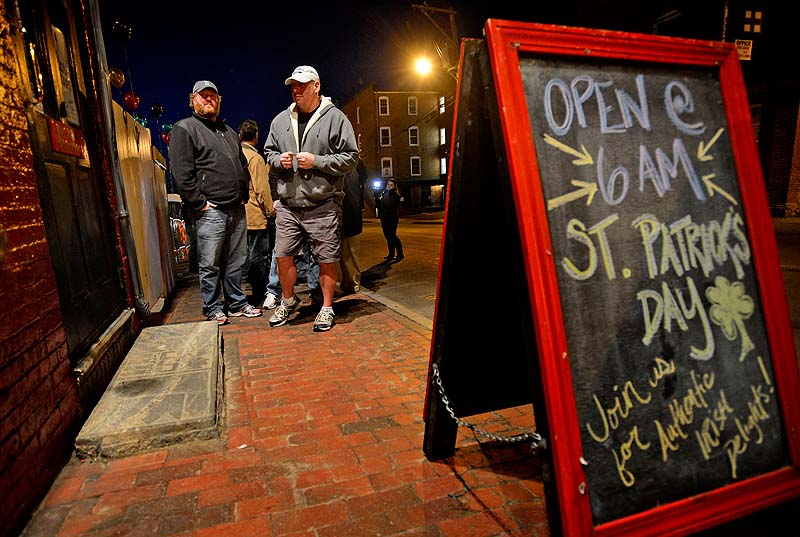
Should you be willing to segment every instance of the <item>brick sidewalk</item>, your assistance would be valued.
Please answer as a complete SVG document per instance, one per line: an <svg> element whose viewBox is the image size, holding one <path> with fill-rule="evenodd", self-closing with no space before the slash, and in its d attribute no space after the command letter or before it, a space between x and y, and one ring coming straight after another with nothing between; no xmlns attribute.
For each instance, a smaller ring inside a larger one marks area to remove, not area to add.
<svg viewBox="0 0 800 537"><path fill-rule="evenodd" d="M27 537L108 536L306 536L415 535L438 536L549 536L538 459L530 454L528 444L491 443L460 429L454 458L430 463L422 453L423 411L431 331L362 294L337 300L337 325L328 333L313 333L311 328L316 310L304 308L302 318L282 327L270 329L266 318L234 318L223 330L225 349L225 413L219 439L181 444L109 461L83 462L73 458L59 476L23 534ZM202 321L200 292L194 282L177 289L163 317L165 323ZM517 408L469 419L496 434L512 434L534 427L530 408Z"/></svg>

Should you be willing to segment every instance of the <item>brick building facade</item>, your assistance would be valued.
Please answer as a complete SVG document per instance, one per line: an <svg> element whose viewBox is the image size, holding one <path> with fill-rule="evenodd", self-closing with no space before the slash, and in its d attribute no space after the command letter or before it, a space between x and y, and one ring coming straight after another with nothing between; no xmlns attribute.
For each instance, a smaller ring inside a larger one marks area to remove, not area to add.
<svg viewBox="0 0 800 537"><path fill-rule="evenodd" d="M388 178L396 179L399 192L403 198L400 212L411 213L443 209L445 200L448 156L452 121L452 108L445 105L444 96L437 92L429 91L392 91L376 90L373 82L364 87L341 107L353 125L363 160L368 173L369 192L366 197L368 207L374 209L374 192L382 190Z"/></svg>
<svg viewBox="0 0 800 537"><path fill-rule="evenodd" d="M104 66L104 55L95 2L50 1L7 3L0 8L0 93L3 104L0 156L0 297L5 301L0 317L0 528L0 536L14 535L21 529L71 455L78 430L111 379L150 312L141 301L132 280L141 278L132 241L125 241L119 210L120 176L108 133L113 123ZM149 148L145 164L152 164Z"/></svg>
<svg viewBox="0 0 800 537"><path fill-rule="evenodd" d="M25 111L25 100L20 91L20 82L10 37L10 22L4 10L0 10L0 76L3 82L3 113L0 117L0 163L0 266L0 298L4 305L0 317L0 450L0 535L7 535L26 517L46 491L68 457L80 412L78 392L70 367L55 278L48 249Z"/></svg>

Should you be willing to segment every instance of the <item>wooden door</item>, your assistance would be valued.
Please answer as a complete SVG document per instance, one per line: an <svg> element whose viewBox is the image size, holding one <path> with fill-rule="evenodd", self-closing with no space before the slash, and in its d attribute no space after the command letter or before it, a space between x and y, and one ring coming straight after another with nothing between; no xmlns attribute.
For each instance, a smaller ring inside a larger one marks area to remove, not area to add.
<svg viewBox="0 0 800 537"><path fill-rule="evenodd" d="M89 55L81 4L60 0L35 1L20 0L18 13L24 32L24 43L17 43L18 51L25 59L21 66L28 84L22 91L31 99L27 114L43 216L50 254L56 276L63 319L71 359L78 359L124 307L126 297L117 247L119 243L113 222L109 188L103 172L105 154L101 112L97 109L96 86L90 75L97 67Z"/></svg>

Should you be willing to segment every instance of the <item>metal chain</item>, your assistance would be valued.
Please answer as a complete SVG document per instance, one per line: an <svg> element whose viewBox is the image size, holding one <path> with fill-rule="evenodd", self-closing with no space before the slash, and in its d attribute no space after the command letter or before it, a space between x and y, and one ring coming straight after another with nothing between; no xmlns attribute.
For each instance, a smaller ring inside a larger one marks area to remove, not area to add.
<svg viewBox="0 0 800 537"><path fill-rule="evenodd" d="M457 417L446 394L442 383L438 365L432 364L433 381L436 386L443 404L448 413L459 426L469 429L492 440L507 443L514 443L532 440L532 451L541 448L546 448L546 440L539 434L534 431L511 436L499 436L484 430L472 423L467 422Z"/></svg>

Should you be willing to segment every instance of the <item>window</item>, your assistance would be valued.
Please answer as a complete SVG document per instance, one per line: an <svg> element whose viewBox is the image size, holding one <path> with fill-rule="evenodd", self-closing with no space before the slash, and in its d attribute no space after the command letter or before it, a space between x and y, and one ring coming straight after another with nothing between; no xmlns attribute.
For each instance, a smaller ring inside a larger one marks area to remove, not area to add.
<svg viewBox="0 0 800 537"><path fill-rule="evenodd" d="M391 146L391 128L387 126L383 126L385 127L380 127L380 146Z"/></svg>
<svg viewBox="0 0 800 537"><path fill-rule="evenodd" d="M411 176L421 176L421 157L417 156L412 156L414 157L410 157L410 167L411 173L410 171Z"/></svg>
<svg viewBox="0 0 800 537"><path fill-rule="evenodd" d="M446 129L442 126L439 131L440 137L440 145L445 145L446 143Z"/></svg>
<svg viewBox="0 0 800 537"><path fill-rule="evenodd" d="M418 114L418 100L416 96L408 96L408 114L414 116Z"/></svg>
<svg viewBox="0 0 800 537"><path fill-rule="evenodd" d="M381 177L391 177L393 174L392 158L388 157L383 157L381 160Z"/></svg>
<svg viewBox="0 0 800 537"><path fill-rule="evenodd" d="M744 32L761 33L762 19L762 11L745 10L745 22L743 28Z"/></svg>
<svg viewBox="0 0 800 537"><path fill-rule="evenodd" d="M410 127L408 132L409 140L409 146L419 146L419 129L415 126Z"/></svg>
<svg viewBox="0 0 800 537"><path fill-rule="evenodd" d="M44 113L42 102L43 102L45 94L44 83L44 77L41 70L41 64L37 41L36 30L32 31L25 31L23 35L25 43L26 55L25 53L29 80L28 79L33 102L37 103L36 107L38 111ZM28 13L23 13L21 24L30 23L27 19Z"/></svg>
<svg viewBox="0 0 800 537"><path fill-rule="evenodd" d="M445 113L446 105L445 97L440 95L439 100L439 111L440 115Z"/></svg>
<svg viewBox="0 0 800 537"><path fill-rule="evenodd" d="M81 128L82 121L78 107L81 94L85 87L80 61L80 55L72 40L73 19L63 2L21 2L17 1L8 3L15 6L20 19L25 55L24 59L28 84L26 90L30 92L27 97L36 110L56 120L65 120L74 127ZM38 22L42 14L40 5L48 4L45 10L49 15L49 23Z"/></svg>
<svg viewBox="0 0 800 537"><path fill-rule="evenodd" d="M358 106L356 110L356 121L357 125L360 125L360 106Z"/></svg>
<svg viewBox="0 0 800 537"><path fill-rule="evenodd" d="M441 157L440 162L440 174L443 175L447 174L447 158L445 157Z"/></svg>
<svg viewBox="0 0 800 537"><path fill-rule="evenodd" d="M378 104L379 111L379 115L384 116L389 115L389 99L385 96L380 96Z"/></svg>

